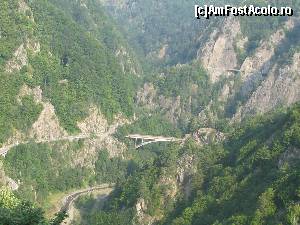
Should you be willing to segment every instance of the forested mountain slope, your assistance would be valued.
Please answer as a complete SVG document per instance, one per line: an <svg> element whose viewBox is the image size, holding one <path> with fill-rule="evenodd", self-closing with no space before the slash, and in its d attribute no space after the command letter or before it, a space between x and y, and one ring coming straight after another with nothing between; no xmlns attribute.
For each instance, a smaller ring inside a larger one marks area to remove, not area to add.
<svg viewBox="0 0 300 225"><path fill-rule="evenodd" d="M295 16L291 18L280 17L248 18L221 18L204 21L189 20L185 18L167 16L172 10L164 13L165 9L184 10L187 16L192 2L166 1L157 5L152 2L143 3L138 1L102 1L110 13L116 17L119 23L126 26L123 31L146 62L160 66L150 74L145 73L144 84L137 92L136 103L142 108L142 112L162 116L178 127L185 133L191 133L198 144L205 139L208 131L220 136L212 127L230 134L225 144L202 147L192 142L183 147L169 146L162 151L153 162L148 163L125 181L120 183L103 211L90 213L86 209L87 205L94 205L92 198L79 201L78 206L83 212L83 218L86 223L103 224L107 223L118 224L126 223L141 224L297 224L299 220L299 146L287 136L292 135L294 140L298 139L298 123L299 105L286 112L274 113L281 107L291 106L300 101L299 39L298 1L287 3L295 9ZM180 27L182 22L187 29L181 28L182 33L172 36L173 26ZM258 114L264 115L248 122L248 118ZM265 5L270 1L256 1L251 3ZM241 128L233 127L240 122L244 123ZM277 7L287 4L277 1ZM263 114L273 112L272 117ZM220 0L215 4L223 4Z"/></svg>
<svg viewBox="0 0 300 225"><path fill-rule="evenodd" d="M238 17L213 18L209 20L195 20L194 15L194 4L205 4L207 1L181 0L151 1L128 0L5 0L0 3L0 161L0 186L10 187L14 193L5 189L0 190L0 220L10 224L24 224L25 216L30 224L59 224L65 215L60 214L52 221L46 219L59 211L62 197L74 191L107 183L116 183L116 188L107 200L96 194L84 195L74 203L78 210L74 218L73 224L146 224L198 224L298 224L300 219L299 204L299 154L300 76L300 35L299 2L295 0L289 2L257 0L252 4L265 5L270 2L277 5L290 4L296 12L294 17L262 17L258 18ZM126 139L126 135L134 133L182 138L184 143L153 143L136 150L133 141ZM244 4L245 1L213 0L213 4ZM47 212L45 217L39 206Z"/></svg>
<svg viewBox="0 0 300 225"><path fill-rule="evenodd" d="M84 208L93 205L93 199L82 199L77 206L83 210L83 224L172 224L176 225L201 224L298 224L300 219L299 203L300 199L300 172L299 163L300 157L299 153L300 133L300 110L299 105L287 110L281 111L274 114L249 120L229 134L226 142L222 144L212 143L204 147L200 146L191 138L183 147L172 146L162 151L152 165L147 165L128 178L126 181L119 183L113 195L109 198L107 203L101 211L91 211Z"/></svg>
<svg viewBox="0 0 300 225"><path fill-rule="evenodd" d="M112 118L117 113L122 112L126 115L132 115L132 100L133 90L130 81L130 74L123 72L121 66L117 63L117 58L110 49L113 48L117 49L117 46L109 46L100 39L87 32L60 9L47 1L31 1L27 6L25 2L19 3L15 1L12 5L4 1L1 8L2 12L2 44L1 71L3 79L7 78L10 82L1 82L3 86L3 95L6 90L10 91L9 96L15 101L21 86L25 84L32 88L39 86L43 94L54 106L60 123L64 129L70 132L77 131L76 122L85 118L88 112L89 105L94 104L98 105L107 118ZM14 126L6 122L11 119L1 115L3 130L1 137L2 143ZM12 102L7 102L8 106L1 109L12 108ZM118 38L111 34L106 34L113 40ZM13 88L9 88L10 83L17 83ZM12 117L10 123L12 124L16 117ZM19 34L14 30L20 30ZM103 16L104 21L108 18Z"/></svg>
<svg viewBox="0 0 300 225"><path fill-rule="evenodd" d="M112 135L118 126L127 122L133 114L133 107L134 87L139 75L139 66L124 39L115 26L101 9L101 5L90 4L82 5L80 1L65 2L59 1L31 1L15 0L0 2L0 36L1 40L0 49L0 149L10 147L5 157L1 157L0 172L0 184L11 186L23 198L47 207L47 197L54 194L95 183L112 182L123 173L120 157L124 154L124 144L118 142ZM97 174L95 167L96 160L113 162L114 169L109 169L109 176L101 169L101 175ZM77 136L85 138L72 138ZM111 174L115 171L117 176Z"/></svg>
<svg viewBox="0 0 300 225"><path fill-rule="evenodd" d="M193 6L199 1L191 0L185 0L173 1L169 0L165 1L139 1L125 0L120 1L100 0L111 14L111 15L115 17L117 22L122 25L123 31L126 35L132 46L134 46L139 55L146 58L149 62L146 64L153 63L157 65L184 63L189 61L196 56L196 52L199 47L199 41L197 40L197 36L209 21L195 21L193 17Z"/></svg>
<svg viewBox="0 0 300 225"><path fill-rule="evenodd" d="M295 10L295 16L291 18L281 17L269 17L257 18L249 17L232 18L234 17L212 19L209 24L203 25L205 29L198 30L197 40L201 42L200 46L197 50L197 55L187 63L161 68L159 72L146 75L144 86L137 92L136 103L148 111L161 113L173 123L187 130L194 127L212 127L225 130L228 124L240 121L250 116L266 113L280 106L288 106L300 100L299 87L299 18L296 13L299 6L294 2L292 5ZM190 42L195 43L192 38Z"/></svg>

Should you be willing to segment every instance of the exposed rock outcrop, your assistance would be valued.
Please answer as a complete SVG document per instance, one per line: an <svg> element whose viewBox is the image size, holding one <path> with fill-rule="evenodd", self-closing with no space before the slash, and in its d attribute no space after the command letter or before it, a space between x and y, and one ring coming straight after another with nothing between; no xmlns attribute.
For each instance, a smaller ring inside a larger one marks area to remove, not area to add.
<svg viewBox="0 0 300 225"><path fill-rule="evenodd" d="M38 118L29 130L23 133L16 131L14 135L3 145L3 149L10 146L13 147L18 146L20 143L27 144L29 139L33 139L38 143L47 143L54 147L55 147L57 141L61 141L60 151L69 151L68 158L66 161L72 166L77 166L77 165L94 169L94 164L98 157L98 151L104 149L108 150L110 158L119 156L122 157L126 147L124 144L119 142L113 135L116 131L117 127L127 123L129 123L129 121L120 115L115 116L113 123L110 125L106 119L97 107L94 106L90 108L90 114L87 118L80 122L78 122L78 126L82 133L70 135L60 126L59 121L55 113L55 108L51 103L44 100L42 95L42 91L40 87L31 88L26 85L23 85L20 90L19 94L16 96L17 100L21 105L22 98L29 95L32 96L35 102L43 105L43 109ZM80 151L70 151L70 144L68 143L81 139L83 140L83 146L80 147Z"/></svg>
<svg viewBox="0 0 300 225"><path fill-rule="evenodd" d="M80 122L78 122L78 126L82 133L88 134L91 133L103 133L107 130L108 126L108 123L104 116L100 113L97 107L93 106L90 110L89 115L87 118Z"/></svg>
<svg viewBox="0 0 300 225"><path fill-rule="evenodd" d="M17 100L20 104L21 103L21 99L26 96L33 96L34 99L36 103L42 103L42 91L40 87L38 86L32 89L27 85L23 85L20 90L18 95L17 96Z"/></svg>
<svg viewBox="0 0 300 225"><path fill-rule="evenodd" d="M176 173L177 183L184 194L185 198L187 198L190 196L191 192L192 175L196 173L197 169L195 164L196 160L196 158L192 155L184 154L177 162L177 171Z"/></svg>
<svg viewBox="0 0 300 225"><path fill-rule="evenodd" d="M23 66L27 65L28 61L27 52L25 46L24 48L24 44L21 44L14 53L13 55L13 59L7 62L5 71L9 73L11 73L15 71L19 71Z"/></svg>
<svg viewBox="0 0 300 225"><path fill-rule="evenodd" d="M235 90L234 89L234 81L230 81L230 82L224 84L224 85L218 98L218 101L224 103L226 103L228 99L232 96Z"/></svg>
<svg viewBox="0 0 300 225"><path fill-rule="evenodd" d="M278 30L266 40L262 42L258 48L256 50L254 55L246 58L241 67L242 78L243 82L248 80L257 73L260 72L260 74L265 74L269 71L271 64L270 60L271 60L274 55L275 51L275 49L285 37L285 31L288 31L294 28L296 21L296 19L290 19L284 24L283 28L282 28Z"/></svg>
<svg viewBox="0 0 300 225"><path fill-rule="evenodd" d="M36 42L32 40L27 40L27 41L19 46L16 50L13 55L13 58L6 63L5 70L7 73L11 73L20 71L21 70L23 66L28 65L28 52L30 52L33 54L37 54L40 50L40 46L39 42Z"/></svg>
<svg viewBox="0 0 300 225"><path fill-rule="evenodd" d="M202 49L198 51L198 57L205 69L209 72L210 78L213 83L217 82L220 78L221 75L229 76L232 74L227 70L235 69L238 64L237 55L235 51L234 44L238 37L242 36L241 34L239 20L233 17L227 17L224 21L222 26L218 29L213 31L210 36L209 40Z"/></svg>
<svg viewBox="0 0 300 225"><path fill-rule="evenodd" d="M160 49L157 57L160 59L164 59L166 55L168 46L166 43L166 45L162 45L164 46Z"/></svg>
<svg viewBox="0 0 300 225"><path fill-rule="evenodd" d="M224 139L225 141L225 134L212 128L201 128L192 134L191 136L196 142L198 144L201 146L208 145L208 144L222 142Z"/></svg>
<svg viewBox="0 0 300 225"><path fill-rule="evenodd" d="M28 142L28 139L31 138L38 142L42 142L46 140L50 141L54 141L68 135L66 131L60 126L59 121L55 113L54 106L49 102L44 101L42 95L42 91L40 87L31 88L27 85L23 85L20 90L18 95L16 97L18 103L22 105L22 98L26 96L32 96L35 102L42 105L43 109L38 118L33 124L31 128L29 128L27 132L14 131L14 135L9 138L3 146L16 145L19 143L24 143Z"/></svg>
<svg viewBox="0 0 300 225"><path fill-rule="evenodd" d="M10 189L14 191L18 189L19 188L19 184L15 181L6 175L4 170L2 161L0 161L0 188L4 186L4 187L8 187Z"/></svg>
<svg viewBox="0 0 300 225"><path fill-rule="evenodd" d="M145 108L153 110L154 109L157 107L156 101L157 95L157 91L152 83L145 83L143 87L138 90L136 96L136 100L137 104L138 104L145 107Z"/></svg>
<svg viewBox="0 0 300 225"><path fill-rule="evenodd" d="M150 217L152 216L146 214L147 206L144 199L143 198L139 198L136 204L136 219L138 223L138 224L147 225L151 225L156 221L154 217Z"/></svg>
<svg viewBox="0 0 300 225"><path fill-rule="evenodd" d="M185 197L189 197L191 190L191 180L192 176L196 171L196 166L195 164L196 160L194 156L186 154L184 154L177 160L175 170L173 173L170 173L170 168L162 168L161 174L156 184L161 187L163 191L162 196L160 203L163 209L168 203L173 202L174 203L179 193L184 193ZM154 224L162 219L164 215L160 213L160 209L156 209L157 213L153 216L149 215L147 212L148 204L152 204L148 202L143 198L138 198L136 205L136 219L139 225L150 225Z"/></svg>
<svg viewBox="0 0 300 225"><path fill-rule="evenodd" d="M273 67L275 62L273 58L275 53L275 49L279 46L286 36L285 32L290 30L294 28L297 19L290 19L282 26L284 27L278 30L267 40L262 41L259 47L255 51L253 55L246 58L242 65L240 69L241 73L241 79L243 83L241 90L242 90L241 95L246 97L250 93L254 91L258 86L265 78Z"/></svg>
<svg viewBox="0 0 300 225"><path fill-rule="evenodd" d="M295 53L291 65L279 65L276 56L276 51L286 39L286 32L290 31L299 25L299 18L290 18L276 31L267 39L261 41L259 46L252 55L248 56L237 71L237 76L227 79L222 87L218 97L218 102L212 101L199 114L199 120L206 125L210 125L212 121L216 121L218 116L216 113L225 113L225 109L235 102L237 109L232 117L232 122L237 122L248 116L269 112L279 106L289 106L300 100L299 91L300 84L299 81L300 77L299 72L299 53ZM227 18L224 23L224 27L212 32L209 40L205 46L198 54L203 64L209 72L213 82L218 81L218 75L222 74L226 75L225 69L229 69L228 65L233 66L238 64L233 60L234 64L230 64L228 57L237 57L236 48L243 49L247 40L241 34L239 22L232 18ZM230 44L228 55L224 55L224 49L226 49L222 43L225 39L228 46ZM232 31L228 30L231 23L232 25ZM213 65L213 70L209 69L209 65Z"/></svg>
<svg viewBox="0 0 300 225"><path fill-rule="evenodd" d="M209 104L198 114L199 122L200 120L204 127L205 126L210 126L212 122L212 121L216 121L217 120L217 116L212 109L214 102L211 100Z"/></svg>
<svg viewBox="0 0 300 225"><path fill-rule="evenodd" d="M40 44L38 41L31 39L27 38L15 51L12 58L6 63L5 67L5 71L9 73L17 72L21 70L23 66L28 65L28 55L29 53L33 54L37 54L40 50ZM34 22L34 18L31 9L24 0L20 0L18 1L19 5L18 12L26 16L27 18L33 22Z"/></svg>
<svg viewBox="0 0 300 225"><path fill-rule="evenodd" d="M165 113L166 117L174 124L176 124L181 115L184 110L185 109L183 108L188 109L190 108L184 106L181 100L181 98L180 96L174 97L166 97L161 95L159 98L158 103L159 101L159 105Z"/></svg>
<svg viewBox="0 0 300 225"><path fill-rule="evenodd" d="M30 95L34 98L35 102L43 105L43 109L38 118L34 123L29 131L29 138L33 138L37 141L46 140L55 140L65 136L67 136L67 132L60 126L59 121L55 113L55 109L53 105L49 102L43 101L42 92L41 88L39 86L34 88L33 89L28 87L27 85L23 85L17 97L17 102L21 102L22 97Z"/></svg>
<svg viewBox="0 0 300 225"><path fill-rule="evenodd" d="M31 20L33 23L34 21L34 19L31 9L24 0L19 0L19 7L18 11L23 14L27 16L27 18Z"/></svg>
<svg viewBox="0 0 300 225"><path fill-rule="evenodd" d="M276 63L271 69L266 78L261 84L253 93L247 102L242 106L238 110L233 119L235 121L239 121L247 116L252 115L265 113L279 106L288 106L300 101L300 53L296 53L293 58L293 61L291 65L287 65L280 69Z"/></svg>
<svg viewBox="0 0 300 225"><path fill-rule="evenodd" d="M139 73L141 69L137 66L137 64L126 48L122 46L120 46L116 51L116 55L119 60L119 65L120 63L123 72L125 73L129 73L133 75L139 76Z"/></svg>
<svg viewBox="0 0 300 225"><path fill-rule="evenodd" d="M286 163L289 164L295 164L299 162L300 160L300 149L295 147L290 147L284 152L280 158L278 165L280 167L284 166Z"/></svg>
<svg viewBox="0 0 300 225"><path fill-rule="evenodd" d="M53 105L51 103L47 102L43 102L43 109L37 121L33 124L31 129L29 133L29 136L37 141L42 140L55 140L67 135L67 132L60 126L59 121L55 113L55 109Z"/></svg>
<svg viewBox="0 0 300 225"><path fill-rule="evenodd" d="M136 100L137 104L149 110L154 110L158 108L163 112L165 116L171 123L176 124L179 119L184 119L181 117L188 117L191 113L191 108L192 96L185 102L182 101L181 96L171 97L167 97L163 95L158 95L157 91L152 83L145 83L143 88L139 89L136 96ZM192 93L197 91L198 85L192 85L191 90Z"/></svg>
<svg viewBox="0 0 300 225"><path fill-rule="evenodd" d="M106 149L108 152L110 157L122 157L126 147L123 143L119 142L113 135L118 127L130 122L121 116L116 116L112 124L107 124L109 123L97 107L94 106L90 108L90 113L88 117L84 120L78 123L78 127L79 127L83 134L90 134L91 138L84 140L84 144L83 149L77 152L75 156L73 157L74 161L74 166L79 165L94 168L94 163L97 159L98 155L98 151Z"/></svg>

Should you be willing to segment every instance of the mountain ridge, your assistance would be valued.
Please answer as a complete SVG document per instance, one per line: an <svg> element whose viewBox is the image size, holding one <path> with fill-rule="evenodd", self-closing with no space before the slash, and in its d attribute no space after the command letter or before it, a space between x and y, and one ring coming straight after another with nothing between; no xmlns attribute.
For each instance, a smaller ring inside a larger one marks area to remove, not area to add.
<svg viewBox="0 0 300 225"><path fill-rule="evenodd" d="M114 191L100 203L98 194L78 197L74 205L80 214L74 217L73 224L141 224L203 225L212 224L297 224L299 220L299 137L300 64L299 19L298 14L291 18L280 17L242 18L227 17L208 20L196 20L191 13L195 1L169 0L160 3L128 0L113 1L107 0L11 0L4 0L0 5L0 89L0 146L12 145L5 158L0 157L0 185L14 188L14 193L5 189L0 190L0 220L11 222L17 218L21 222L25 214L36 220L30 224L51 224L40 210L44 208L49 216L57 207L55 198L72 190L79 190L107 183L116 183ZM136 150L134 142L124 137L134 133L149 135L174 137L186 140L184 144L168 143L153 143ZM27 199L36 204L25 208ZM61 222L64 218L63 214L53 219ZM255 1L255 4L266 4L271 1ZM300 7L296 0L293 4L296 10ZM222 4L226 1L213 1L217 4Z"/></svg>

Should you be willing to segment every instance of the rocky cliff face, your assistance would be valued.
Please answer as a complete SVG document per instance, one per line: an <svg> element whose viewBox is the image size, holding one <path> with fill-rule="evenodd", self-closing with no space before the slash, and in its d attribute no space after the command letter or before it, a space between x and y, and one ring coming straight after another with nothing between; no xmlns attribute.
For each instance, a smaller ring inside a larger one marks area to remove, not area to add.
<svg viewBox="0 0 300 225"><path fill-rule="evenodd" d="M39 13L35 12L35 19L33 16L33 10L29 7L36 7L36 5L23 0L19 0L15 2L17 6L16 13L20 13L18 18L28 22L28 27L34 27L28 31L24 32L24 37L20 37L21 41L16 44L15 48L10 57L4 64L3 71L10 76L17 76L24 75L21 69L30 70L30 74L25 78L31 80L28 82L20 82L20 92L11 98L15 99L16 107L22 104L22 99L27 96L31 96L36 104L42 105L42 110L36 121L26 127L22 131L15 128L12 129L12 135L1 143L1 147L10 146L14 147L20 144L25 144L33 140L38 143L46 143L53 147L57 144L61 142L60 150L63 151L67 149L70 143L83 139L83 144L80 151L74 153L72 161L72 166L93 167L93 163L97 159L98 151L106 149L109 153L110 157L122 157L126 148L125 145L117 141L113 136L118 126L128 122L120 115L116 116L110 124L97 106L91 104L87 108L87 112L89 108L89 116L82 121L78 121L78 134L69 134L61 124L61 118L57 116L57 108L49 96L45 97L41 87L36 84L40 82L34 79L40 75L34 74L34 69L32 65L36 59L43 54L46 59L45 49L52 58L56 57L53 49L47 47L47 41L41 39L41 35L33 36L38 33L35 29L40 25L40 20L37 20ZM111 55L115 57L116 61L120 63L120 71L124 73L124 76L129 73L138 76L140 71L139 65L132 54L126 47L126 42L118 43ZM89 9L86 7L91 6L90 2L82 0L80 6L87 9L88 13L94 12L94 8ZM71 84L69 77L65 79L62 77L56 85L62 85L66 86ZM103 29L102 25L94 23L90 28L99 28L98 25ZM91 23L97 21L90 13L88 19L95 19ZM118 32L115 36L111 34L111 37L119 40ZM109 23L106 27L113 28ZM68 9L65 6L66 15ZM104 12L102 17L105 18ZM50 26L46 29L51 29ZM93 39L99 38L98 36ZM123 40L121 36L120 40Z"/></svg>
<svg viewBox="0 0 300 225"><path fill-rule="evenodd" d="M279 47L286 38L286 32L290 31L296 27L294 26L299 26L299 19L290 19L285 23L283 27L275 32L269 39L262 42L260 46L255 52L253 56L247 57L241 67L241 77L243 82L240 93L243 96L249 96L247 101L241 106L239 108L233 119L239 121L247 116L264 113L272 110L279 106L289 106L300 100L299 89L300 70L299 63L299 53L295 52L290 63L283 65L279 64L277 60L278 57L275 52L275 49Z"/></svg>
<svg viewBox="0 0 300 225"><path fill-rule="evenodd" d="M147 212L148 204L152 203L148 202L143 198L138 199L135 206L136 210L136 217L135 215L136 224L145 225L151 225L156 223L164 217L163 212L165 208L170 202L175 203L175 199L177 198L180 193L184 193L184 195L187 199L189 197L191 189L191 179L192 175L196 172L196 166L195 164L196 160L194 156L187 154L183 154L177 161L175 167L175 173L170 174L170 168L162 168L162 171L156 185L163 190L162 196L163 196L160 203L161 209L157 209L158 213L154 216L149 215Z"/></svg>
<svg viewBox="0 0 300 225"><path fill-rule="evenodd" d="M36 54L40 52L40 43L36 41L28 39L24 42L26 43L21 44L15 51L12 58L6 63L5 70L7 73L11 73L20 71L23 67L24 66L28 65L28 54Z"/></svg>
<svg viewBox="0 0 300 225"><path fill-rule="evenodd" d="M294 53L292 64L281 67L275 63L270 71L267 76L262 82L260 86L256 89L248 100L244 105L239 108L233 119L239 121L243 118L250 115L261 114L265 113L280 106L288 106L300 101L300 88L300 53Z"/></svg>
<svg viewBox="0 0 300 225"><path fill-rule="evenodd" d="M31 139L32 139L39 143L48 143L52 146L55 146L55 143L61 141L76 141L81 138L85 141L80 151L70 152L73 166L77 166L93 168L95 160L97 159L98 151L106 149L109 153L110 157L122 156L126 148L126 146L113 137L113 135L118 127L130 122L122 117L122 115L116 116L112 124L109 124L107 120L96 106L91 106L89 116L84 120L77 123L80 130L80 134L68 134L60 125L60 123L56 115L54 106L43 98L42 91L39 87L31 88L23 84L17 97L17 102L21 103L21 99L26 96L32 96L35 101L43 106L43 109L38 118L28 130L24 132L16 130L14 135L7 140L2 146L15 145L19 143L26 143ZM61 151L67 150L69 144L63 144L61 147Z"/></svg>
<svg viewBox="0 0 300 225"><path fill-rule="evenodd" d="M146 108L152 110L156 108L157 108L157 91L153 84L151 83L145 83L142 88L140 88L137 92L136 97L136 101L140 106L144 106Z"/></svg>
<svg viewBox="0 0 300 225"><path fill-rule="evenodd" d="M189 98L188 101L183 101L180 95L173 97L167 97L163 95L159 95L157 90L155 86L151 83L145 83L144 86L137 91L136 99L136 103L140 106L148 110L153 111L158 109L163 113L168 120L174 124L177 124L179 119L183 119L191 115L191 105L192 97Z"/></svg>
<svg viewBox="0 0 300 225"><path fill-rule="evenodd" d="M223 115L233 122L238 122L249 116L268 112L280 106L289 106L299 101L299 75L300 71L299 62L299 52L296 51L289 62L282 64L278 55L278 50L287 39L287 33L297 29L299 25L299 18L290 18L285 22L267 38L260 41L258 47L241 61L241 52L245 53L248 40L249 39L242 34L240 21L238 18L228 17L214 29L213 29L206 40L203 36L208 34L203 34L198 38L204 41L203 47L198 50L197 61L203 65L209 76L213 88L219 95L206 104L198 116L203 125L209 125ZM191 105L194 94L190 97L189 101L183 101L181 96L167 97L159 94L159 88L150 83L145 83L143 87L138 90L136 98L137 104L149 110L156 111L160 109L170 121L175 124L181 119L191 117ZM199 87L190 87L197 92ZM233 114L227 113L229 107ZM288 51L288 49L284 49L281 51Z"/></svg>
<svg viewBox="0 0 300 225"><path fill-rule="evenodd" d="M36 54L40 52L40 43L33 38L30 38L26 37L25 40L15 51L12 58L8 61L7 62L5 66L5 71L8 73L18 72L24 66L28 64L28 55L31 54ZM27 19L33 22L34 22L34 18L32 12L30 8L25 1L21 0L19 2L18 1L19 5L18 12L21 14L26 15Z"/></svg>
<svg viewBox="0 0 300 225"><path fill-rule="evenodd" d="M210 35L208 40L202 49L198 50L198 57L203 66L207 70L210 75L211 82L214 83L219 80L221 75L228 76L232 75L231 70L235 69L238 65L237 54L235 50L235 44L242 41L241 47L243 47L244 40L239 40L242 36L239 22L237 18L230 17L230 18L224 20L220 27L214 30Z"/></svg>
<svg viewBox="0 0 300 225"><path fill-rule="evenodd" d="M130 122L128 120L124 119L121 115L116 117L113 123L109 124L108 122L99 110L95 107L91 107L89 116L85 120L78 123L78 127L80 128L82 134L88 135L92 138L85 139L83 147L80 151L76 152L73 158L74 160L74 165L80 165L82 168L87 166L93 168L98 155L98 151L103 150L107 150L110 157L122 157L126 149L125 145L117 140L113 135L118 127Z"/></svg>
<svg viewBox="0 0 300 225"><path fill-rule="evenodd" d="M203 146L208 145L212 143L216 143L221 142L224 140L225 140L225 134L215 129L211 128L202 128L195 131L192 135L188 135L188 137L192 137L192 138L198 145Z"/></svg>
<svg viewBox="0 0 300 225"><path fill-rule="evenodd" d="M201 62L208 72L212 83L218 82L221 76L231 78L224 82L218 97L218 102L212 102L198 115L204 122L211 118L217 119L217 115L212 114L212 107L218 103L220 112L226 109L222 107L227 105L235 99L243 99L236 112L232 117L232 121L240 121L246 117L268 112L280 106L289 106L299 101L299 75L300 71L299 62L299 53L296 52L288 64L280 64L278 61L277 50L287 38L286 33L291 31L299 26L299 18L292 18L288 20L268 38L261 41L259 45L252 55L247 56L240 66L237 60L239 50L243 51L247 42L247 37L243 37L241 32L239 20L232 18L226 18L221 28L214 30L204 48L198 51L198 56Z"/></svg>
<svg viewBox="0 0 300 225"><path fill-rule="evenodd" d="M4 186L9 188L10 189L14 191L18 189L19 187L19 183L15 181L6 175L3 167L3 163L4 162L0 161L0 188Z"/></svg>

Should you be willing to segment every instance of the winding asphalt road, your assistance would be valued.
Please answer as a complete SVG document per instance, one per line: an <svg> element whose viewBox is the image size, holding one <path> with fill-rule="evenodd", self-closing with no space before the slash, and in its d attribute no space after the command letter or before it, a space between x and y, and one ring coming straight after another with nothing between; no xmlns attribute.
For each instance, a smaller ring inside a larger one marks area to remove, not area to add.
<svg viewBox="0 0 300 225"><path fill-rule="evenodd" d="M82 133L77 135L73 135L65 136L57 138L49 139L45 139L33 140L34 142L38 144L43 143L48 143L60 141L71 141L83 139L93 138L97 138L103 140L107 138L109 136L115 133L117 128L119 125L120 124L115 124L111 126L110 127L106 132L102 133ZM8 145L2 146L0 149L0 155L4 156L5 157L8 151L13 148L18 146L19 145L23 144L27 144L31 141L16 141L18 142Z"/></svg>
<svg viewBox="0 0 300 225"><path fill-rule="evenodd" d="M71 223L74 218L74 205L73 205L76 199L81 196L87 194L97 191L101 191L103 195L109 195L112 191L114 187L114 184L103 184L101 185L92 187L84 189L78 190L64 197L62 201L62 205L60 211L65 211L68 215L68 216L63 223L67 225Z"/></svg>

